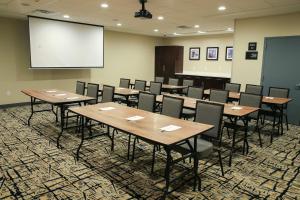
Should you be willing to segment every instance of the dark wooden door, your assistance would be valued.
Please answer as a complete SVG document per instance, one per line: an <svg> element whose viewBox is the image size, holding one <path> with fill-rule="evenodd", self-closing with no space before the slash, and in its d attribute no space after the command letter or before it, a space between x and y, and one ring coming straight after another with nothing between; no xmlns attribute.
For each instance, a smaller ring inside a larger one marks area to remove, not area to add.
<svg viewBox="0 0 300 200"><path fill-rule="evenodd" d="M160 76L165 78L165 83L167 83L169 78L171 77L175 77L175 73L182 73L183 67L183 46L156 46L155 49L155 76Z"/></svg>

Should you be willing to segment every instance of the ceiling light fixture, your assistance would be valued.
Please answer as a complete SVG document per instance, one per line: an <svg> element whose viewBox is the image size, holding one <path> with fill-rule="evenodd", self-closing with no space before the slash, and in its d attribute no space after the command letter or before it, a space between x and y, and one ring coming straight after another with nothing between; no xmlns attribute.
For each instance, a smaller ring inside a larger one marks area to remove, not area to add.
<svg viewBox="0 0 300 200"><path fill-rule="evenodd" d="M226 8L225 6L219 6L218 9L219 11L223 11L227 9Z"/></svg>
<svg viewBox="0 0 300 200"><path fill-rule="evenodd" d="M229 32L233 32L234 30L231 28L227 28L228 33Z"/></svg>
<svg viewBox="0 0 300 200"><path fill-rule="evenodd" d="M101 6L103 8L108 8L110 6L106 3L102 3Z"/></svg>
<svg viewBox="0 0 300 200"><path fill-rule="evenodd" d="M200 34L203 34L207 32L204 31L196 31Z"/></svg>
<svg viewBox="0 0 300 200"><path fill-rule="evenodd" d="M63 15L64 18L69 19L71 17L68 15Z"/></svg>
<svg viewBox="0 0 300 200"><path fill-rule="evenodd" d="M121 23L117 23L117 27L118 25L119 27L123 25Z"/></svg>
<svg viewBox="0 0 300 200"><path fill-rule="evenodd" d="M159 32L159 30L158 29L154 29L154 32Z"/></svg>
<svg viewBox="0 0 300 200"><path fill-rule="evenodd" d="M201 26L198 25L194 25L194 28L199 28Z"/></svg>
<svg viewBox="0 0 300 200"><path fill-rule="evenodd" d="M158 16L157 19L160 20L164 20L164 17L162 16Z"/></svg>

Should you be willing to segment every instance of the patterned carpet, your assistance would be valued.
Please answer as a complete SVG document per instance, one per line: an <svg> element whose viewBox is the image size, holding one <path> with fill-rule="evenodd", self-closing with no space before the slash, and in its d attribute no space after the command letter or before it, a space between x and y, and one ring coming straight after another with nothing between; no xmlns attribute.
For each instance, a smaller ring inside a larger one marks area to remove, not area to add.
<svg viewBox="0 0 300 200"><path fill-rule="evenodd" d="M27 106L0 110L0 199L144 199L157 199L161 197L164 185L163 172L165 164L165 156L163 151L159 152L155 168L155 175L150 175L152 146L140 141L137 146L135 162L127 161L127 142L128 138L126 134L120 133L116 137L114 153L110 151L110 140L106 137L100 137L85 141L81 151L81 158L77 163L74 156L81 137L72 130L66 131L61 139L62 150L56 148L55 142L60 128L55 123L55 119L52 113L38 113L33 116L31 127L26 124L31 109ZM256 133L250 133L250 151L248 155L242 155L240 150L234 154L232 167L228 168L228 147L222 153L225 172L225 177L220 176L220 168L217 162L217 156L213 156L212 160L202 160L200 166L202 182L202 192L193 192L191 183L170 194L168 199L300 199L300 127L290 125L290 130L285 132L283 136L276 137L271 146L269 128L265 127L262 134L264 147L260 148L258 144L258 137ZM176 165L172 173L174 176L184 168L182 167L192 165L188 162ZM230 144L230 139L224 134L224 146Z"/></svg>

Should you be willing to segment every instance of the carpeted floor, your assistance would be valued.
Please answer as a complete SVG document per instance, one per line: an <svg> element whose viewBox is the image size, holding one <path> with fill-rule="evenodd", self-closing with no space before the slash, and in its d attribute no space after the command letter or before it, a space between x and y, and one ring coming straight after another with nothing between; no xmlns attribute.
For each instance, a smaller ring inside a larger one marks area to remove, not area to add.
<svg viewBox="0 0 300 200"><path fill-rule="evenodd" d="M127 135L122 133L117 134L114 153L110 151L110 140L106 137L99 137L84 142L81 152L81 158L77 163L74 156L81 137L72 130L65 132L61 140L62 150L56 148L56 140L59 128L55 123L55 119L52 113L39 113L34 115L30 127L26 125L30 110L28 106L0 110L0 199L157 199L161 197L164 185L163 172L165 164L163 151L159 152L155 168L155 175L150 176L152 146L140 141L136 154L136 158L134 162L127 161ZM242 155L240 150L234 154L232 167L228 168L228 156L229 152L226 147L222 153L225 172L225 177L221 177L216 155L210 160L201 161L200 167L202 182L202 192L193 192L191 183L170 194L169 199L300 199L300 127L290 125L290 130L285 132L283 136L276 137L271 146L269 142L270 137L268 127L263 128L263 148L258 147L258 138L256 133L250 133L250 151L248 155ZM173 176L181 172L184 166L190 166L189 162L174 167ZM230 144L230 139L224 134L224 146Z"/></svg>

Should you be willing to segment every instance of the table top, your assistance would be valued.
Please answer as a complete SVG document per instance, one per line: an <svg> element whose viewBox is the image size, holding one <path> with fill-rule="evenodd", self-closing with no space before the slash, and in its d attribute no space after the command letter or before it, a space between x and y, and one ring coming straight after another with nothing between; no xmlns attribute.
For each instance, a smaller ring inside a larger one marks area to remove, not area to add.
<svg viewBox="0 0 300 200"><path fill-rule="evenodd" d="M128 88L115 87L115 91L114 93L118 95L125 96L137 95L139 94L139 90L132 89ZM99 85L99 91L102 91L103 89L103 85L101 85L103 84Z"/></svg>
<svg viewBox="0 0 300 200"><path fill-rule="evenodd" d="M257 108L245 106L230 104L223 104L224 106L224 115L239 117L247 116L248 115L260 109L258 108ZM183 105L185 108L194 109L196 108L196 102L199 101L204 101L206 100L202 100L188 97L184 96L174 95L169 94L166 96L171 96L180 98L184 99L184 105ZM158 102L162 102L163 95L159 95L156 97L156 101ZM213 103L217 103L219 102L215 102ZM220 102L219 104L221 104Z"/></svg>
<svg viewBox="0 0 300 200"><path fill-rule="evenodd" d="M102 103L94 105L85 106L70 108L71 111L89 118L94 120L108 125L126 132L154 142L163 145L173 145L180 142L211 129L213 127L212 125L197 123L185 120L169 117L167 116L149 112L130 107L125 106L115 103L110 102L108 103ZM180 129L168 132L169 131L161 131L161 128L169 125L173 125L181 127ZM140 115L143 119L135 121L130 121L126 118ZM115 108L112 110L101 110L100 108L104 109L110 107Z"/></svg>
<svg viewBox="0 0 300 200"><path fill-rule="evenodd" d="M168 89L166 90L170 89L169 90L184 89L189 87L187 86L179 86L181 85L175 86L177 85L162 84L162 89ZM150 87L150 81L147 81L146 83L146 87ZM133 85L136 83L132 82L130 84L131 86L135 86Z"/></svg>
<svg viewBox="0 0 300 200"><path fill-rule="evenodd" d="M282 105L287 103L293 100L290 98L281 98L277 97L263 96L262 101L262 103L269 104L273 104ZM234 92L229 92L229 98L239 100L240 98L240 93ZM210 95L210 89L206 89L205 91L204 89L204 94L206 95Z"/></svg>
<svg viewBox="0 0 300 200"><path fill-rule="evenodd" d="M95 99L94 98L86 96L84 96L69 92L55 89L44 89L40 90L30 89L24 89L20 91L29 96L49 103L56 104L64 104L70 103L83 102L91 100Z"/></svg>

